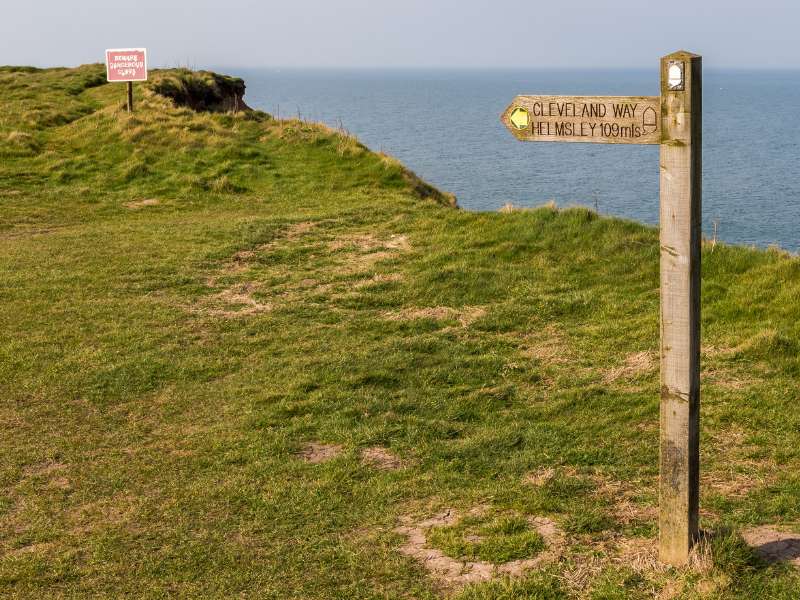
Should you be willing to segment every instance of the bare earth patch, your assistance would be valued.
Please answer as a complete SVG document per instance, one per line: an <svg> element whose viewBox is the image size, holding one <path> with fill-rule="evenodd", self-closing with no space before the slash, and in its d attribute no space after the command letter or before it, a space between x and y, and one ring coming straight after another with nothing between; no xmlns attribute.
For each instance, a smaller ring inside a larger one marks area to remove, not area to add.
<svg viewBox="0 0 800 600"><path fill-rule="evenodd" d="M136 210L150 206L155 206L160 204L160 200L156 199L148 198L150 199L143 199L135 201L124 203L124 206L132 210Z"/></svg>
<svg viewBox="0 0 800 600"><path fill-rule="evenodd" d="M468 584L482 582L503 576L516 577L524 576L528 571L558 562L561 580L575 597L588 597L595 585L607 569L629 568L649 582L654 596L665 599L679 596L683 590L683 583L674 588L668 582L659 595L658 591L664 584L664 577L672 569L659 561L657 539L653 537L630 537L618 532L608 531L602 534L579 534L567 536L551 518L529 517L529 522L545 540L547 547L545 551L533 558L498 564L454 558L428 545L429 529L457 524L460 518L453 510L448 510L429 519L415 523L408 518L394 531L407 537L407 541L399 550L404 554L418 560L443 587L456 590ZM655 520L657 508L653 506L643 506L631 500L636 486L628 486L601 474L584 475L597 483L596 495L608 497L621 496L612 512L620 522L643 518ZM701 576L700 586L714 586L713 579L703 579L711 573L713 563L709 533L704 533L703 537L693 549L685 572ZM533 485L544 485L556 475L582 476L570 467L544 468L529 475L526 480ZM478 507L468 512L471 516L482 514L486 507Z"/></svg>
<svg viewBox="0 0 800 600"><path fill-rule="evenodd" d="M363 464L382 470L396 470L401 468L403 464L401 459L393 453L387 449L382 447L373 447L362 450L361 455L361 460Z"/></svg>
<svg viewBox="0 0 800 600"><path fill-rule="evenodd" d="M459 588L471 583L486 581L501 576L520 577L530 570L558 559L564 547L564 537L557 525L549 519L541 517L531 518L529 523L544 539L548 548L532 559L516 560L501 564L452 558L440 550L428 546L427 537L429 529L456 524L460 518L454 510L447 510L429 519L414 523L409 519L405 519L405 524L397 528L395 532L405 536L408 540L398 549L402 554L418 560L444 588Z"/></svg>
<svg viewBox="0 0 800 600"><path fill-rule="evenodd" d="M297 455L308 463L315 464L324 463L337 457L341 454L343 449L341 445L333 444L325 444L316 442L312 442L305 445Z"/></svg>
<svg viewBox="0 0 800 600"><path fill-rule="evenodd" d="M746 542L767 562L785 562L791 564L796 568L800 568L800 534L778 530L765 526L744 531L742 535Z"/></svg>
<svg viewBox="0 0 800 600"><path fill-rule="evenodd" d="M457 320L462 327L467 327L487 314L485 307L463 307L458 309L442 306L437 307L417 308L410 308L387 313L383 317L389 320L400 321L424 319L441 320Z"/></svg>

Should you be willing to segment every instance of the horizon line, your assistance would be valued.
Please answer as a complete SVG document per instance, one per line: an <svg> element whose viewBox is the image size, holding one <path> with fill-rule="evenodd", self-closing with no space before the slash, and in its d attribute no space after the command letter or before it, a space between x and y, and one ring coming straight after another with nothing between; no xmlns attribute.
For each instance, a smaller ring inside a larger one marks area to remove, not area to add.
<svg viewBox="0 0 800 600"><path fill-rule="evenodd" d="M518 66L466 65L391 65L387 66L377 65L240 65L220 63L206 63L206 66L198 66L199 62L190 61L183 64L172 64L164 63L152 66L148 70L184 68L193 70L226 69L333 71L454 71L496 71L500 72L529 71L621 71L648 70L658 67L658 60L649 65L607 66L590 65L538 66L530 65ZM704 65L704 71L800 71L800 65L733 66L723 65ZM41 69L74 68L90 64L103 64L102 60L87 62L68 65L45 65L34 63L0 64L0 67L32 67Z"/></svg>

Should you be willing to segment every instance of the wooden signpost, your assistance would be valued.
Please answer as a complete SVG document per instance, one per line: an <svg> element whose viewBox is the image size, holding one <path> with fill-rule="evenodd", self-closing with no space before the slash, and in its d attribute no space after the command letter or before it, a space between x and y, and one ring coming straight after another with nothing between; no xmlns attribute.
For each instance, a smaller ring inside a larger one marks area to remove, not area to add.
<svg viewBox="0 0 800 600"><path fill-rule="evenodd" d="M699 482L700 332L700 298L702 135L702 65L700 56L682 51L661 58L661 97L603 97L517 96L500 118L518 140L526 141L575 142L660 145L660 298L661 352L659 523L659 555L663 562L678 566L688 563L690 550L698 535Z"/></svg>

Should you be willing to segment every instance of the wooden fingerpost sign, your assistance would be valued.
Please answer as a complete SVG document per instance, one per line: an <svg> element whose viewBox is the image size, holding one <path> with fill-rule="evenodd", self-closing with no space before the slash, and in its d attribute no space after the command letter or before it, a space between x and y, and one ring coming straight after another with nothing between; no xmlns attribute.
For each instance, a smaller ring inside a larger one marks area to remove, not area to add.
<svg viewBox="0 0 800 600"><path fill-rule="evenodd" d="M701 155L702 79L701 56L682 51L661 58L661 93L660 97L560 96L517 96L500 119L518 140L524 141L575 142L660 145L660 303L661 343L660 462L659 505L660 557L663 563L679 566L688 563L690 550L698 535L699 488L700 318L701 185L702 169Z"/></svg>

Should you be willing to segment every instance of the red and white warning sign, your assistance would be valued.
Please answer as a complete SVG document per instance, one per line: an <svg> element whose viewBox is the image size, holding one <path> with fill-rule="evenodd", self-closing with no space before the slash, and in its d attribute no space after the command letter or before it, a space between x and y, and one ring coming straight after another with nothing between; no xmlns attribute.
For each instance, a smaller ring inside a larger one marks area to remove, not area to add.
<svg viewBox="0 0 800 600"><path fill-rule="evenodd" d="M147 68L146 49L138 48L140 49L110 49L106 51L107 80L110 82L147 81Z"/></svg>

